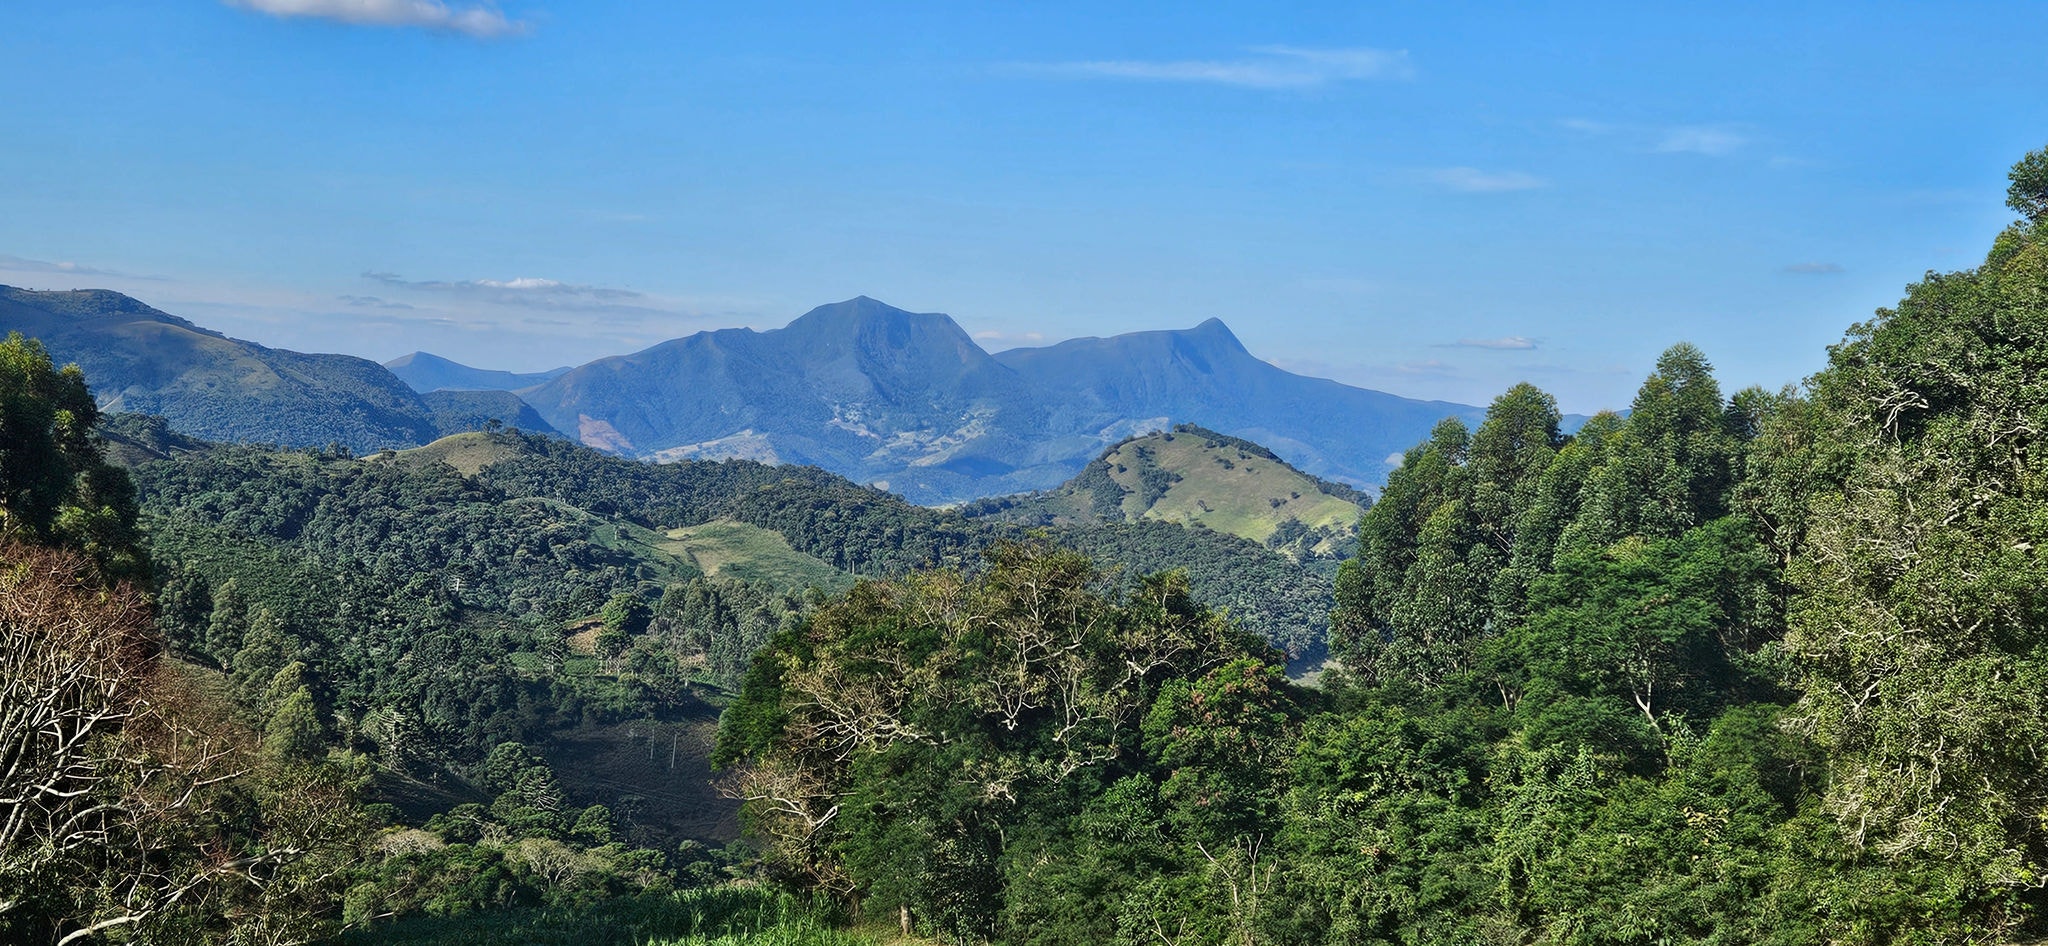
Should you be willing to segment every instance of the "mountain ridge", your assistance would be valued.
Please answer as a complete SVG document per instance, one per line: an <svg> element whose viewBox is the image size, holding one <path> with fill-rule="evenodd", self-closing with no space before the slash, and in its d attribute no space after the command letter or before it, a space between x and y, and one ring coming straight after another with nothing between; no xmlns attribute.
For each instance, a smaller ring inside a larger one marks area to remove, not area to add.
<svg viewBox="0 0 2048 946"><path fill-rule="evenodd" d="M1445 415L1476 421L1484 412L1469 405L1410 399L1290 373L1253 356L1220 318L1207 318L1192 328L1069 340L1049 346L987 353L948 315L904 311L864 295L812 309L778 330L709 330L592 362L520 394L551 424L587 445L653 460L733 457L816 464L929 504L1055 488L1116 440L1188 421L1280 450L1305 472L1361 485L1378 483L1389 469L1386 458L1414 443Z"/></svg>
<svg viewBox="0 0 2048 946"><path fill-rule="evenodd" d="M418 393L427 394L439 391L482 391L487 390L514 391L544 383L571 370L568 365L540 372L519 373L500 370L476 368L426 351L415 351L382 363L385 367Z"/></svg>
<svg viewBox="0 0 2048 946"><path fill-rule="evenodd" d="M352 356L307 354L236 340L112 291L38 293L0 288L0 326L42 337L56 358L86 367L103 407L165 415L179 430L213 440L320 446L333 441L356 451L415 446L495 419L633 458L658 461L735 458L814 465L919 502L938 505L1057 488L1118 440L1187 422L1265 445L1307 474L1369 487L1383 480L1395 457L1447 415L1477 421L1480 408L1440 401L1422 401L1293 374L1253 356L1220 317L1207 318L1189 329L1148 331L988 353L947 314L910 312L864 296L815 307L779 329L711 329L556 372L523 374L476 368L422 351L393 361L397 369Z"/></svg>

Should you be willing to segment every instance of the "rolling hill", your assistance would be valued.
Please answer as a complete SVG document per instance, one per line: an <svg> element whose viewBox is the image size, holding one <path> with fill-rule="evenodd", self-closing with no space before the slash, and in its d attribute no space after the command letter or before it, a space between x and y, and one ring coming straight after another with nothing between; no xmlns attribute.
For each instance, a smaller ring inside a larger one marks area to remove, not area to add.
<svg viewBox="0 0 2048 946"><path fill-rule="evenodd" d="M163 415L181 432L210 440L274 442L289 446L315 446L335 442L357 451L423 444L439 435L431 409L414 392L376 362L345 355L305 354L234 339L158 310L122 294L100 290L41 292L0 286L0 331L16 331L41 340L57 363L76 363L85 370L97 399L106 410Z"/></svg>
<svg viewBox="0 0 2048 946"><path fill-rule="evenodd" d="M1070 481L1051 491L981 501L964 507L963 512L1019 523L1064 526L1157 520L1216 530L1278 549L1299 560L1336 558L1348 551L1368 498L1356 489L1303 473L1259 444L1184 423L1172 429L1128 438L1108 448Z"/></svg>

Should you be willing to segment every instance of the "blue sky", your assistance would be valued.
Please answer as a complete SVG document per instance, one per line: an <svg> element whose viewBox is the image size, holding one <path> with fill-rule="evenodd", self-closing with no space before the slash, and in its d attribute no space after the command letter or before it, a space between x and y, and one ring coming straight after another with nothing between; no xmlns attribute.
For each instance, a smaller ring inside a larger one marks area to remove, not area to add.
<svg viewBox="0 0 2048 946"><path fill-rule="evenodd" d="M814 305L864 294L913 310L949 312L990 349L1224 319L1255 354L1288 368L1403 394L1482 403L1515 380L1535 381L1577 412L1625 404L1659 350L1683 338L1707 350L1727 387L1794 382L1822 366L1825 346L1925 271L1973 266L2011 214L2002 205L2006 167L2048 140L2038 7L2022 4L973 3L788 5L434 0L82 1L9 5L0 50L0 282L39 288L114 287L203 324L270 345L389 358L420 348L486 367L533 370L620 352L709 327L780 325Z"/></svg>

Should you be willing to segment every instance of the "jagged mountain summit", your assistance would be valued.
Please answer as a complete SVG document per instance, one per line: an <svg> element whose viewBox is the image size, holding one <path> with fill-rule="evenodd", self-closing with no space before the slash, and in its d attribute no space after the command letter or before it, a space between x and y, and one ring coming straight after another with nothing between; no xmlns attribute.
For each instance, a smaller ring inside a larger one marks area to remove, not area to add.
<svg viewBox="0 0 2048 946"><path fill-rule="evenodd" d="M1384 480L1387 458L1420 440L1444 416L1480 417L1477 407L1409 399L1292 374L1252 356L1222 322L1213 318L1189 330L1145 332L988 354L946 314L909 312L866 297L818 307L777 330L711 330L566 370L529 375L479 369L421 352L383 365L353 356L298 353L234 339L109 291L37 292L0 287L0 327L43 339L56 361L80 363L106 409L162 414L180 431L219 441L261 441L293 446L345 445L358 451L422 445L443 434L501 423L539 432L553 432L620 455L653 460L740 458L813 465L928 505L1055 488L1120 439L1186 422L1263 444L1307 473L1366 487Z"/></svg>
<svg viewBox="0 0 2048 946"><path fill-rule="evenodd" d="M781 330L716 330L666 342L643 351L592 362L538 387L519 392L555 427L591 446L650 459L738 457L814 464L930 504L1055 487L1077 472L1108 445L1130 436L1187 421L1268 444L1309 473L1366 485L1383 481L1387 457L1418 441L1443 416L1481 416L1469 405L1413 400L1288 373L1251 355L1223 323L1213 318L1190 330L1143 332L989 355L946 314L906 312L865 296L813 309Z"/></svg>
<svg viewBox="0 0 2048 946"><path fill-rule="evenodd" d="M1444 401L1421 401L1291 373L1253 356L1222 321L1213 317L1188 330L1137 332L1105 338L1078 338L1047 347L1008 350L993 356L1027 380L1053 408L1050 424L1061 430L1135 433L1186 421L1256 442L1274 450L1307 473L1360 485L1380 483L1387 473L1386 458L1423 438L1435 423L1454 414L1475 424L1483 418L1483 409Z"/></svg>
<svg viewBox="0 0 2048 946"><path fill-rule="evenodd" d="M863 297L816 308L777 330L723 329L672 340L636 353L594 361L522 394L547 421L590 446L657 460L732 457L816 465L924 502L941 502L1055 484L1073 471L1067 457L1047 447L1044 409L1027 381L986 354L949 316L903 310Z"/></svg>

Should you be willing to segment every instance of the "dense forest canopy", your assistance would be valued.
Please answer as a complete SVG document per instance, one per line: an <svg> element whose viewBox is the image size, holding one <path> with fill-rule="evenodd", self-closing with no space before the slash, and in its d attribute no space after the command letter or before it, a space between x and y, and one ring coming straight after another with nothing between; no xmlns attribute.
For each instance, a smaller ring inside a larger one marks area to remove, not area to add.
<svg viewBox="0 0 2048 946"><path fill-rule="evenodd" d="M1328 585L1258 542L1154 521L1033 530L915 506L815 470L746 463L642 464L508 431L419 453L370 455L199 444L144 418L100 418L81 375L19 336L0 345L0 941L38 943L648 941L770 932L776 942L853 943L833 919L954 944L2025 943L2048 933L2048 456L2048 150L2014 167L2009 202L2024 217L1998 235L1981 267L1927 277L1845 337L1801 389L1722 391L1706 353L1679 343L1659 357L1625 414L1602 414L1567 436L1553 398L1526 383L1502 393L1475 426L1450 418L1405 454ZM714 522L734 544L769 534L839 591L713 574L675 533ZM1319 641L1244 616L1328 612L1330 664L1318 688L1289 683L1282 662ZM744 808L747 836L679 830L663 810L716 796ZM602 788L623 754L649 778Z"/></svg>
<svg viewBox="0 0 2048 946"><path fill-rule="evenodd" d="M788 879L860 905L907 911L929 933L960 942L1362 943L1799 943L2016 942L2048 932L2048 562L2048 462L2037 444L2048 422L2048 157L2037 151L2013 170L2012 206L2027 217L2000 234L1983 266L1916 282L1899 305L1853 327L1804 389L1721 391L1705 353L1681 343L1661 356L1625 415L1603 414L1565 437L1554 399L1526 383L1501 394L1476 428L1451 418L1408 453L1360 524L1359 551L1336 575L1330 670L1319 693L1276 681L1267 655L1210 644L1221 662L1162 668L1078 763L1064 746L1074 714L1055 701L1018 705L920 677L967 654L1057 653L1080 664L1053 679L1116 677L1120 661L1083 645L1088 628L1131 621L1109 597L1014 628L1001 574L940 596L915 583L867 590L763 652L727 720L721 750L744 764L754 816ZM853 643L878 635L912 648L889 673ZM856 687L883 728L843 729L844 688ZM1034 651L1035 633L1077 643ZM1057 556L1011 568L1056 570Z"/></svg>

